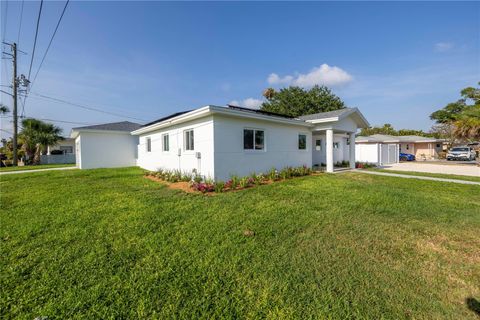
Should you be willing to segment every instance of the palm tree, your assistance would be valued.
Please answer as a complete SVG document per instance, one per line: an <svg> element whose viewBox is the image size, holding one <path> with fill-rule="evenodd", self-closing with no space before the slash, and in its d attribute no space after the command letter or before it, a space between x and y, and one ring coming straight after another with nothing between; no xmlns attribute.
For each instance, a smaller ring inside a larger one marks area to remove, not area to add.
<svg viewBox="0 0 480 320"><path fill-rule="evenodd" d="M455 127L454 130L455 135L460 138L466 140L480 140L480 105L473 105L464 110L459 116L457 121L454 122Z"/></svg>
<svg viewBox="0 0 480 320"><path fill-rule="evenodd" d="M454 123L454 134L460 139L469 141L480 140L480 104L476 104L467 108L460 114L458 118ZM477 157L477 165L480 165L480 157Z"/></svg>
<svg viewBox="0 0 480 320"><path fill-rule="evenodd" d="M22 131L20 132L20 136L23 141L23 147L25 152L29 159L33 159L33 164L40 164L40 159L41 151L45 149L49 145L54 145L63 139L61 135L62 129L52 124L31 118L22 120Z"/></svg>

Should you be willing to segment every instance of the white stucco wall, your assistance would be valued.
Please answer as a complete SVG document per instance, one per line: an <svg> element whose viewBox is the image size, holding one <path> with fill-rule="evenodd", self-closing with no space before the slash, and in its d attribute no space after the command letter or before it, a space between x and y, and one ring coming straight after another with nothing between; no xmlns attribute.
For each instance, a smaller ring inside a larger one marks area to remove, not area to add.
<svg viewBox="0 0 480 320"><path fill-rule="evenodd" d="M379 147L378 143L372 143L368 144L364 143L357 143L355 147L355 155L356 161L361 162L365 162L377 164L379 160Z"/></svg>
<svg viewBox="0 0 480 320"><path fill-rule="evenodd" d="M180 170L183 172L190 172L194 169L201 174L207 177L214 178L214 164L213 121L212 116L202 118L186 122L166 128L140 135L138 147L138 156L137 165L144 169L151 170L165 169L172 170ZM194 129L194 151L188 151L184 150L184 131L188 129ZM162 135L169 134L169 152L162 151ZM147 152L147 138L151 138L151 152ZM196 152L200 152L201 159L197 159Z"/></svg>
<svg viewBox="0 0 480 320"><path fill-rule="evenodd" d="M99 132L93 132L81 131L76 139L77 162L77 166L81 169L119 167L136 166L136 150L138 142L138 137L132 136L127 132L115 132L109 131Z"/></svg>
<svg viewBox="0 0 480 320"><path fill-rule="evenodd" d="M310 129L306 127L287 124L282 124L261 120L237 118L217 115L214 115L214 124L215 178L221 180L226 180L233 174L241 176L249 175L253 172L262 173L269 171L273 167L280 169L289 166L299 166L306 165L310 167L312 164L312 138ZM244 150L243 145L243 129L250 128L264 130L265 138L265 150ZM307 134L307 150L298 150L298 134Z"/></svg>

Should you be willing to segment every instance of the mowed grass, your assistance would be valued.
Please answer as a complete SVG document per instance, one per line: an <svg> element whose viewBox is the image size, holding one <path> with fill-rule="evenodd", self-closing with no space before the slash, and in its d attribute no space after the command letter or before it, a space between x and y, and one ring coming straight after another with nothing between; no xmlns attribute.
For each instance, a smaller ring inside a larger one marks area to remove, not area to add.
<svg viewBox="0 0 480 320"><path fill-rule="evenodd" d="M152 318L213 319L218 318L327 319L478 319L474 303L480 299L480 186L374 176L358 173L327 174L294 179L241 191L210 196L183 193L144 178L139 168L54 171L0 177L1 197L0 315L5 319L32 319L43 315L51 319L101 319ZM255 231L253 238L242 235L246 229Z"/></svg>
<svg viewBox="0 0 480 320"><path fill-rule="evenodd" d="M30 170L47 169L52 168L73 167L76 165L74 164L46 164L44 165L32 165L20 166L12 167L14 166L6 167L2 167L0 168L0 172L6 172L17 171Z"/></svg>

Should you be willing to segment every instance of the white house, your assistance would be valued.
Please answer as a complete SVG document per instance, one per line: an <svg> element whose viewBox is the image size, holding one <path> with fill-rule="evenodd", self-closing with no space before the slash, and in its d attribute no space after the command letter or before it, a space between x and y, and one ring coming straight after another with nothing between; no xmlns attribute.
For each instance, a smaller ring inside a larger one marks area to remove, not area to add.
<svg viewBox="0 0 480 320"><path fill-rule="evenodd" d="M121 122L89 126L73 128L71 134L71 138L75 139L76 165L81 169L98 168L117 167L136 166L138 137L129 134L142 126L139 124L126 121Z"/></svg>
<svg viewBox="0 0 480 320"><path fill-rule="evenodd" d="M325 163L328 172L333 172L335 162L344 160L349 161L353 169L355 162L355 134L358 128L369 127L368 122L357 108L349 108L295 118L267 112L233 106L224 107L207 106L190 111L177 113L147 124L133 131L132 135L139 138L136 162L138 166L150 170L165 169L187 171L195 171L204 176L225 181L232 174L243 176L255 172L265 172L274 167L279 169L288 166L310 166Z"/></svg>

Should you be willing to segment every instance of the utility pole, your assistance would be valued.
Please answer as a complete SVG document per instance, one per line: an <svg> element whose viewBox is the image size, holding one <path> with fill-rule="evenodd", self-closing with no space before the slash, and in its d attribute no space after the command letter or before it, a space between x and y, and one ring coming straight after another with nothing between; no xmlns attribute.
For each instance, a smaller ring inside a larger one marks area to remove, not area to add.
<svg viewBox="0 0 480 320"><path fill-rule="evenodd" d="M18 166L18 147L17 142L18 126L17 103L17 44L13 42L12 46L13 64L13 166Z"/></svg>
<svg viewBox="0 0 480 320"><path fill-rule="evenodd" d="M29 80L22 74L20 78L17 77L17 51L24 53L26 53L22 51L17 49L17 43L11 43L3 42L3 44L10 46L12 53L3 52L3 53L12 57L13 66L13 70L12 87L13 93L11 94L2 90L0 91L13 97L13 166L18 166L18 143L17 139L18 133L18 110L17 106L18 94L18 88L20 85L28 88Z"/></svg>

